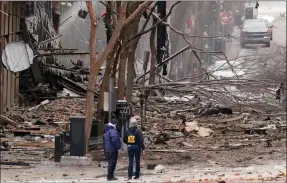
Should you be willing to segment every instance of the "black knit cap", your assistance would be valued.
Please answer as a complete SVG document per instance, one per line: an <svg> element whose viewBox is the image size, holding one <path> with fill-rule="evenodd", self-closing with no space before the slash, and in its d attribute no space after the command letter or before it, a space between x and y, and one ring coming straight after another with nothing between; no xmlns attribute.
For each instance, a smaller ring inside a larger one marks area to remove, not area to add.
<svg viewBox="0 0 287 183"><path fill-rule="evenodd" d="M111 122L111 124L117 124L117 120L116 119L112 119Z"/></svg>

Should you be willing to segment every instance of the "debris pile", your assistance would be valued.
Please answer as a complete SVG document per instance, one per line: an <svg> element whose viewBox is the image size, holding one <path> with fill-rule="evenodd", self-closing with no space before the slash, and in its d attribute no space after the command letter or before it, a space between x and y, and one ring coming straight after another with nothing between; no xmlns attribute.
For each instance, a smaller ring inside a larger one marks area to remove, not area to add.
<svg viewBox="0 0 287 183"><path fill-rule="evenodd" d="M203 148L210 151L220 150L237 149L254 146L261 142L265 143L265 147L272 147L272 141L284 138L286 127L286 113L280 113L278 108L264 104L265 108L261 104L224 106L220 106L212 101L207 103L196 99L196 103L191 96L191 100L174 100L170 101L160 98L154 97L147 100L146 115L144 124L145 134L147 138L146 144L151 151L158 152L178 152L185 153L185 152ZM137 99L134 97L135 110L139 115L140 107ZM198 138L203 139L198 142Z"/></svg>
<svg viewBox="0 0 287 183"><path fill-rule="evenodd" d="M42 102L42 103L35 107L29 108L15 108L14 110L9 112L6 116L12 121L13 121L19 125L29 126L34 125L40 125L47 126L49 125L54 126L52 125L57 126L57 124L61 124L68 123L69 121L69 117L75 115L84 115L85 113L85 99L75 98L67 98L63 99L59 99L51 101L46 100Z"/></svg>
<svg viewBox="0 0 287 183"><path fill-rule="evenodd" d="M146 161L153 161L157 164L173 163L186 160L195 161L192 157L195 152L204 150L207 156L212 151L217 151L238 150L246 148L255 148L261 146L268 148L276 147L275 141L279 141L285 138L286 130L286 113L280 113L280 110L273 106L262 106L262 104L242 105L234 105L230 106L220 105L214 101L191 96L186 100L171 100L166 98L150 97L146 103L146 116L143 120L143 125L147 151L161 153L170 152L164 155L153 154L146 157ZM69 117L75 115L85 115L85 99L69 97L51 101L45 100L35 107L23 108L18 107L1 117L2 120L1 125L15 135L13 139L8 133L4 134L1 140L1 150L12 152L13 148L41 148L47 149L40 156L51 159L52 157L54 145L54 135L62 131L68 131L69 125ZM140 109L139 98L133 96L133 112L136 116L140 114ZM243 158L235 160L239 162L244 162ZM163 157L166 162L161 162Z"/></svg>

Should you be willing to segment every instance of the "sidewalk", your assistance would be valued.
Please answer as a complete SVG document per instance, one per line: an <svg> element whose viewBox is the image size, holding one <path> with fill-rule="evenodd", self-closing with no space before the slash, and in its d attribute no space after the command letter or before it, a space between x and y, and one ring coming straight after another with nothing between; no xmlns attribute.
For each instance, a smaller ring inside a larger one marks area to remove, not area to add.
<svg viewBox="0 0 287 183"><path fill-rule="evenodd" d="M192 167L184 165L170 166L165 166L165 171L162 173L156 173L152 170L146 170L144 164L142 167L142 175L140 180L135 180L127 181L127 169L124 167L120 168L115 172L115 176L119 178L119 180L113 182L133 182L138 183L149 182L153 182L157 183L162 182L177 182L182 181L182 183L195 182L217 182L221 180L229 183L234 182L285 182L286 176L286 168L285 161L281 161L276 163L276 162L265 165L251 165L247 167L237 167L235 168L219 166L210 161L210 167L200 167L194 166ZM2 182L10 183L15 182L50 182L48 183L57 182L64 182L62 183L71 182L77 183L80 182L107 182L105 176L106 168L99 168L95 166L89 167L54 167L51 172L51 167L48 167L46 174L41 170L36 172L27 170L19 176L13 179L8 181L6 176L2 174ZM63 174L62 179L56 174ZM37 172L38 176L35 176Z"/></svg>

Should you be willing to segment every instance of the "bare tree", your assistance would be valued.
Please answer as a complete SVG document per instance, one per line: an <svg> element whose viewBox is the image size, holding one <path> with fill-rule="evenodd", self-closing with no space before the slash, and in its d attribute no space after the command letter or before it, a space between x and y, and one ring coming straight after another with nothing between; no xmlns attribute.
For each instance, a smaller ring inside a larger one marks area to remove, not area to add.
<svg viewBox="0 0 287 183"><path fill-rule="evenodd" d="M91 128L94 109L93 105L94 103L94 95L95 85L97 77L97 73L99 72L100 68L105 61L107 57L111 50L113 50L124 27L131 23L135 18L142 14L144 10L148 8L152 2L143 2L138 6L134 12L132 12L127 18L127 7L128 1L121 2L119 7L120 11L116 26L113 31L112 35L109 42L101 55L97 60L96 55L96 28L97 24L95 11L92 7L92 1L87 1L86 3L91 21L90 45L89 46L91 56L90 57L91 64L90 71L88 86L87 94L86 122L86 147L88 147L89 141L89 137L91 132ZM99 129L103 131L103 120L99 125ZM99 100L102 100L103 95L102 94ZM102 108L97 110L100 112ZM103 92L105 91L101 91L101 93Z"/></svg>
<svg viewBox="0 0 287 183"><path fill-rule="evenodd" d="M85 131L86 141L86 148L88 151L89 137L90 137L92 120L94 108L93 106L94 100L94 94L96 78L99 68L97 70L98 64L97 65L98 62L96 56L96 37L97 21L95 12L91 1L87 1L86 3L90 18L91 25L90 36L89 44L90 56L90 71L88 85L86 103L86 123L85 127L86 127Z"/></svg>
<svg viewBox="0 0 287 183"><path fill-rule="evenodd" d="M153 28L150 35L150 45L151 55L150 72L149 84L152 85L156 83L154 83L155 79L156 63L156 52L157 54L156 49L155 42L156 28ZM154 17L153 19L153 25L157 24L156 23L156 19ZM153 89L150 94L153 96L154 94Z"/></svg>

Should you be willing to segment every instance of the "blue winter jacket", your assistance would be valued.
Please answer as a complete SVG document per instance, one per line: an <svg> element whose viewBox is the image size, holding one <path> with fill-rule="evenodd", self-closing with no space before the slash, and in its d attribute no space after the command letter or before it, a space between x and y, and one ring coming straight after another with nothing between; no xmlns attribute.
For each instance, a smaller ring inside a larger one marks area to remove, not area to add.
<svg viewBox="0 0 287 183"><path fill-rule="evenodd" d="M115 152L119 149L121 149L121 144L120 135L116 128L114 126L107 124L105 126L105 132L104 136L105 142L105 148L107 152Z"/></svg>

